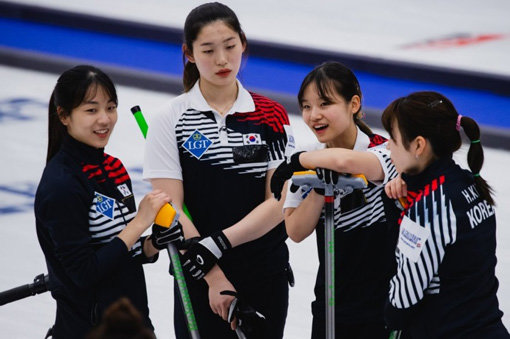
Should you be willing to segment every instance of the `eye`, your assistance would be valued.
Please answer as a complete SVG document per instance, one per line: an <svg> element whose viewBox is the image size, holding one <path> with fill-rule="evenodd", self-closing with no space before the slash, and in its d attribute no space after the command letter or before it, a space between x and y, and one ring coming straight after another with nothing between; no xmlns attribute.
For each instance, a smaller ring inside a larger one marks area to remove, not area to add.
<svg viewBox="0 0 510 339"><path fill-rule="evenodd" d="M229 50L232 49L236 47L235 43L234 45L231 45L225 47Z"/></svg>
<svg viewBox="0 0 510 339"><path fill-rule="evenodd" d="M302 110L306 110L310 109L310 105L306 104L302 105L301 108Z"/></svg>
<svg viewBox="0 0 510 339"><path fill-rule="evenodd" d="M206 54L212 54L213 50L212 49L210 50L204 50L203 53Z"/></svg>
<svg viewBox="0 0 510 339"><path fill-rule="evenodd" d="M117 106L113 104L113 105L108 106L108 111L112 112L110 111L115 111L117 108Z"/></svg>
<svg viewBox="0 0 510 339"><path fill-rule="evenodd" d="M96 113L97 111L97 109L95 108L88 108L90 109L86 109L86 112L92 113Z"/></svg>
<svg viewBox="0 0 510 339"><path fill-rule="evenodd" d="M322 107L325 107L331 105L331 102L327 101L324 101L320 103L321 108Z"/></svg>

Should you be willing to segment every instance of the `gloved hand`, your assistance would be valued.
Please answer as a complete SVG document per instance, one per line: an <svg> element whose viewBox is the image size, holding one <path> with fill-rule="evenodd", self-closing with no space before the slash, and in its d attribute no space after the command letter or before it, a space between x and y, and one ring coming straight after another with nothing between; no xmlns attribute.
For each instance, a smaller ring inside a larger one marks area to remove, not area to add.
<svg viewBox="0 0 510 339"><path fill-rule="evenodd" d="M182 248L184 241L184 237L183 233L182 226L179 221L177 224L169 228L165 227L155 224L153 224L152 229L152 233L150 237L152 244L156 249L161 250L167 248L168 244L172 243L178 248Z"/></svg>
<svg viewBox="0 0 510 339"><path fill-rule="evenodd" d="M317 174L317 177L321 180L326 184L331 184L335 185L338 183L338 179L339 175L338 173L332 170L320 168L316 168L315 170ZM320 188L314 188L315 192L321 195L324 195L325 193L324 189Z"/></svg>
<svg viewBox="0 0 510 339"><path fill-rule="evenodd" d="M303 167L299 161L299 155L304 152L297 152L291 156L289 162L284 161L277 167L272 176L270 185L271 191L277 200L281 200L281 193L284 185L287 180L291 178L294 172L299 171L303 171L308 170Z"/></svg>
<svg viewBox="0 0 510 339"><path fill-rule="evenodd" d="M267 325L265 316L256 310L251 306L245 303L243 299L239 297L237 293L232 291L222 291L221 294L231 295L236 297L232 302L229 308L228 318L227 320L229 323L237 319L237 325L243 333L247 339L260 339L267 338Z"/></svg>
<svg viewBox="0 0 510 339"><path fill-rule="evenodd" d="M210 236L202 239L196 243L191 245L186 253L182 257L182 263L183 270L191 275L194 279L199 280L203 278L223 255L223 253L232 247L228 239L222 231L217 231Z"/></svg>

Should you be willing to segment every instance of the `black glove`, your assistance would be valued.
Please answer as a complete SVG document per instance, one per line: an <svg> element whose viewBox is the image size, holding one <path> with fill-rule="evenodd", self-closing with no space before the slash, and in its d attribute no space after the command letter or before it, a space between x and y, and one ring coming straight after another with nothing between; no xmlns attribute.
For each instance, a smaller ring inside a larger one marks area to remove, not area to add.
<svg viewBox="0 0 510 339"><path fill-rule="evenodd" d="M291 178L294 172L299 171L303 171L308 170L303 167L299 161L299 155L304 152L299 152L292 155L289 162L284 161L277 167L272 176L270 185L271 191L274 195L277 200L281 200L281 193L284 185L287 180Z"/></svg>
<svg viewBox="0 0 510 339"><path fill-rule="evenodd" d="M222 256L224 252L232 247L229 241L222 231L218 231L210 236L202 239L198 242L191 245L186 253L182 257L182 263L183 270L189 274L194 279L199 280L203 278Z"/></svg>
<svg viewBox="0 0 510 339"><path fill-rule="evenodd" d="M326 184L331 184L335 185L338 183L338 179L339 175L338 173L332 170L320 168L316 168L317 177ZM323 188L314 188L315 192L321 195L322 195L326 194Z"/></svg>
<svg viewBox="0 0 510 339"><path fill-rule="evenodd" d="M267 325L265 316L256 310L251 306L245 303L243 299L239 297L237 293L233 291L223 291L219 294L226 295L231 295L236 297L232 302L229 308L228 316L227 320L230 324L236 317L237 321L237 325L241 330L247 339L260 339L267 338Z"/></svg>
<svg viewBox="0 0 510 339"><path fill-rule="evenodd" d="M161 250L167 248L168 244L172 243L178 248L182 248L184 241L184 237L183 233L182 226L179 221L177 224L169 228L165 227L155 224L153 224L152 229L152 233L150 237L152 244L156 249Z"/></svg>

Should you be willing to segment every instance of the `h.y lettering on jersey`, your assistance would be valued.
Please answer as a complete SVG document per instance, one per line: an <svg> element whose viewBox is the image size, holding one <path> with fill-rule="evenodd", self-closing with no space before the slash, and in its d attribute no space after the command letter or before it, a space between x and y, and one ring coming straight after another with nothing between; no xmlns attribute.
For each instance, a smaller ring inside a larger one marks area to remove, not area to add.
<svg viewBox="0 0 510 339"><path fill-rule="evenodd" d="M475 228L485 220L494 215L495 213L494 207L489 204L486 200L481 200L478 192L474 184L461 191L462 196L465 198L468 204L473 204L473 206L467 211L467 215L471 228Z"/></svg>
<svg viewBox="0 0 510 339"><path fill-rule="evenodd" d="M405 216L401 219L399 237L396 252L398 267L396 275L390 280L390 302L397 308L408 308L420 301L426 294L436 294L440 293L441 283L439 272L439 268L444 257L446 247L455 243L457 235L457 220L450 199L445 195L444 188L445 176L441 176L433 180L418 192L408 192L408 199L410 203L405 212Z"/></svg>

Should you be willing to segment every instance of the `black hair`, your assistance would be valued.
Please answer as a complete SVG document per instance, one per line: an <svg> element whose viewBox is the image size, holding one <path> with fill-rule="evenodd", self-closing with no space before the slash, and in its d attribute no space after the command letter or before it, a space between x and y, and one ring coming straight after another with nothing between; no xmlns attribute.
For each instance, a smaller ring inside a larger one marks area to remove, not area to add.
<svg viewBox="0 0 510 339"><path fill-rule="evenodd" d="M218 2L212 2L203 4L193 9L188 15L185 21L184 28L184 35L183 42L188 53L193 53L193 43L197 38L203 27L213 22L220 20L239 35L241 41L244 46L247 46L247 40L245 35L241 28L240 23L235 13L227 6ZM183 79L184 92L188 92L200 77L199 71L195 63L193 63L186 59L186 51L183 51L183 62L184 64Z"/></svg>
<svg viewBox="0 0 510 339"><path fill-rule="evenodd" d="M69 116L74 108L78 107L86 98L87 95L91 95L95 93L99 87L103 89L112 101L118 104L118 100L116 90L114 85L110 78L106 74L96 67L88 65L78 65L66 71L60 75L51 96L48 109L48 137L47 162L57 153L62 143L63 138L67 133L67 129L62 123L60 118Z"/></svg>
<svg viewBox="0 0 510 339"><path fill-rule="evenodd" d="M397 121L403 145L407 150L411 142L420 135L430 142L434 155L439 158L446 157L452 157L453 153L461 147L462 142L459 129L463 129L470 141L470 145L467 157L469 167L474 175L475 184L482 197L494 206L492 195L493 190L480 175L480 171L483 165L484 154L480 139L480 130L476 121L469 117L459 115L452 102L440 93L429 91L413 92L407 96L396 99L385 109L381 118L383 126L393 139L392 128L393 121ZM457 130L457 120L460 126Z"/></svg>
<svg viewBox="0 0 510 339"><path fill-rule="evenodd" d="M352 116L356 124L366 135L372 135L373 133L366 123L361 120L363 115L361 108L362 93L358 79L352 71L344 65L338 62L329 61L323 63L312 70L303 80L298 93L298 102L301 109L303 100L304 91L311 83L315 84L318 91L318 96L332 102L333 90L349 103L356 94L360 99L360 109Z"/></svg>

